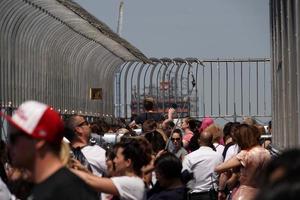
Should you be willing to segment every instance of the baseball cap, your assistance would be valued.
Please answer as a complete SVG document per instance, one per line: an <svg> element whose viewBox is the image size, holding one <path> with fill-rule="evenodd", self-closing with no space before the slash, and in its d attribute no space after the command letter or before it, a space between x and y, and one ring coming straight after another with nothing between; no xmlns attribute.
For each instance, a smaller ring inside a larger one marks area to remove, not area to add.
<svg viewBox="0 0 300 200"><path fill-rule="evenodd" d="M25 133L31 137L37 139L42 139L47 141L51 143L58 143L62 141L63 135L64 126L62 121L59 115L54 109L47 105L36 101L27 101L22 103L14 113L11 117L6 115L5 117L10 123L12 125L18 129L22 130Z"/></svg>

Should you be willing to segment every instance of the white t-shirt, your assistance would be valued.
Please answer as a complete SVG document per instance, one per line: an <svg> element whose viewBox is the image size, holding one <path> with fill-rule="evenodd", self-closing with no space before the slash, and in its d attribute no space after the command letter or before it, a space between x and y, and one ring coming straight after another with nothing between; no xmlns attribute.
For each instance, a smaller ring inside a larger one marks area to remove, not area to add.
<svg viewBox="0 0 300 200"><path fill-rule="evenodd" d="M199 149L185 156L185 157L182 163L183 167L182 171L188 170L188 172L192 172L194 178L190 181L188 182L187 187L191 189L191 192L205 192L209 191L212 186L214 182L215 184L218 179L218 175L214 171L215 167L222 163L223 159L222 155L213 150L212 148L204 146L201 146ZM217 189L215 185L213 186Z"/></svg>
<svg viewBox="0 0 300 200"><path fill-rule="evenodd" d="M120 199L123 200L145 200L146 198L145 184L144 183L142 179L138 177L121 176L119 177L112 177L111 179L116 187L120 195Z"/></svg>
<svg viewBox="0 0 300 200"><path fill-rule="evenodd" d="M215 147L217 152L221 155L222 155L225 147L224 146L224 145L217 143L213 143L214 147Z"/></svg>
<svg viewBox="0 0 300 200"><path fill-rule="evenodd" d="M106 173L107 169L106 162L106 158L105 154L106 152L104 149L97 145L93 145L93 146L88 145L81 149L82 152L86 158L90 165L92 170L93 174L98 176L102 176Z"/></svg>
<svg viewBox="0 0 300 200"><path fill-rule="evenodd" d="M235 144L231 146L227 149L226 155L224 161L225 162L233 157L238 154L239 150L240 150L238 145L236 144Z"/></svg>
<svg viewBox="0 0 300 200"><path fill-rule="evenodd" d="M11 195L11 194L6 185L2 180L0 177L0 199L3 200L15 200L15 197Z"/></svg>

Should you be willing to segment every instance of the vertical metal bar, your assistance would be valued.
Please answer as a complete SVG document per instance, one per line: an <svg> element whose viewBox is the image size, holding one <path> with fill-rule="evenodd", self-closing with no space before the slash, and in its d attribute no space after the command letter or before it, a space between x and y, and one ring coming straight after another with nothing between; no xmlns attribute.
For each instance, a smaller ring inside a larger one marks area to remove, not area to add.
<svg viewBox="0 0 300 200"><path fill-rule="evenodd" d="M143 69L146 64L147 63L142 63L138 71L137 80L137 95L138 93L137 97L137 101L140 102L141 102L140 96L141 97L140 85L141 83L140 84L141 74ZM137 105L139 105L138 108L139 111L140 109L140 103ZM145 86L145 82L144 80L144 84ZM144 96L145 98L145 93Z"/></svg>
<svg viewBox="0 0 300 200"><path fill-rule="evenodd" d="M241 115L243 116L244 115L243 110L243 66L242 62L240 62L241 70L240 78L241 84Z"/></svg>
<svg viewBox="0 0 300 200"><path fill-rule="evenodd" d="M135 66L138 65L138 62L132 62L126 69L124 77L124 93L127 93L128 92L127 85L127 81L131 81L127 79L129 71L129 70L134 63L135 63ZM128 118L129 114L128 116L127 105L127 95L124 95L124 112L125 118ZM131 90L130 92L132 92ZM131 100L131 97L130 98Z"/></svg>
<svg viewBox="0 0 300 200"><path fill-rule="evenodd" d="M219 117L221 115L221 111L220 96L220 63L219 58L217 63L218 75L218 111Z"/></svg>
<svg viewBox="0 0 300 200"><path fill-rule="evenodd" d="M204 74L205 76L204 70L204 66L202 66L202 94L203 108L203 118L205 115L205 98L204 91L205 93L204 89L205 91L205 83L204 76L205 78Z"/></svg>
<svg viewBox="0 0 300 200"><path fill-rule="evenodd" d="M148 70L152 67L154 67L150 64L148 64L146 71L145 69L144 77L143 82L144 80L144 91L143 89L144 95L144 100L146 96L146 76L148 72ZM150 88L153 86L149 85L149 89L148 93L150 94Z"/></svg>
<svg viewBox="0 0 300 200"><path fill-rule="evenodd" d="M249 102L249 115L250 117L252 113L251 110L251 63L250 58L248 62L249 72L249 78L248 85L249 99L248 104Z"/></svg>
<svg viewBox="0 0 300 200"><path fill-rule="evenodd" d="M149 92L151 97L152 95L153 97L153 88L151 87L154 87L153 82L154 77L153 79L154 72L157 67L157 65L160 63L155 62L155 64L154 62L152 66L151 64L152 68L150 74L150 92ZM158 87L158 86L159 85L155 86Z"/></svg>
<svg viewBox="0 0 300 200"><path fill-rule="evenodd" d="M211 110L210 108L211 112L210 114L212 117L213 113L213 88L211 87L213 87L212 83L213 85L212 69L212 62L210 62L210 90L211 98L210 96L211 104Z"/></svg>
<svg viewBox="0 0 300 200"><path fill-rule="evenodd" d="M156 96L156 100L157 104L162 100L160 94L159 95L160 85L160 81L159 83L160 79L159 77L161 69L164 67L166 67L163 62L162 60L161 63L159 64L161 64L157 74L157 85Z"/></svg>
<svg viewBox="0 0 300 200"><path fill-rule="evenodd" d="M298 107L297 114L296 116L298 120L294 119L296 121L296 125L299 133L300 127L300 122L299 124L300 114L300 3L299 1L295 1L294 4L295 17L296 31L295 39L296 43L296 61L297 71L296 75L297 81L297 92L296 90L297 96L297 103ZM299 145L300 143L300 138L298 134L298 139L297 141Z"/></svg>
<svg viewBox="0 0 300 200"><path fill-rule="evenodd" d="M266 60L264 60L264 64L263 71L264 83L263 81L264 85L263 87L264 89L263 93L264 97L264 115L266 115Z"/></svg>
<svg viewBox="0 0 300 200"><path fill-rule="evenodd" d="M234 122L238 121L237 120L236 111L236 93L235 95L236 91L236 68L235 70L236 66L235 68L235 62L233 62L233 67L234 75L234 80L233 78L234 82L233 86L234 90L233 93L234 91L233 97L234 95L234 115L233 113L234 117Z"/></svg>
<svg viewBox="0 0 300 200"><path fill-rule="evenodd" d="M190 74L191 76L190 71L191 66L186 60L187 67L188 65L188 70L187 83L187 87L188 103L188 115L191 116L190 106L192 101L191 94L192 96L193 89L192 87L191 92L189 87L190 83Z"/></svg>
<svg viewBox="0 0 300 200"><path fill-rule="evenodd" d="M226 90L226 115L228 115L228 86L229 88L228 81L228 64L227 60L225 64L226 66L226 82L225 86Z"/></svg>
<svg viewBox="0 0 300 200"><path fill-rule="evenodd" d="M258 73L259 75L258 70L258 60L256 63L256 101L257 105L255 106L257 106L256 113L258 116L259 112L259 101L258 94L259 96L258 88L259 90L258 83L259 85L258 80Z"/></svg>
<svg viewBox="0 0 300 200"><path fill-rule="evenodd" d="M183 65L183 69L181 75L181 80L180 81L181 85L180 89L181 87L181 100L183 103L183 108L181 109L186 109L185 108L185 105L187 101L186 102L183 94L183 87L184 79L183 75L184 77L185 68L187 64L188 63L183 63L185 64L180 64ZM184 110L182 110L182 113L181 113L183 116Z"/></svg>
<svg viewBox="0 0 300 200"><path fill-rule="evenodd" d="M134 62L130 62L126 64L123 64L123 65L119 73L119 78L118 76L119 80L118 78L118 85L117 83L118 91L117 89L119 97L118 98L119 102L118 100L119 112L119 117L121 117L121 81L122 73L125 68L127 65L128 64L129 66ZM124 117L126 117L125 114L124 112ZM125 89L124 91L126 91Z"/></svg>
<svg viewBox="0 0 300 200"><path fill-rule="evenodd" d="M163 85L162 92L163 100L162 98L163 106L162 104L163 114L165 111L166 107L165 103L166 105L166 100L165 96L166 92L165 91L165 86L164 88L166 80L167 79L165 79L167 71L170 65L170 63L166 64L166 62L164 62L164 64L166 67L164 71L163 72L162 76L163 80L162 78Z"/></svg>
<svg viewBox="0 0 300 200"><path fill-rule="evenodd" d="M175 77L175 100L176 104L178 101L178 75L180 67L181 66L176 64L178 63L174 62L175 66L176 66Z"/></svg>
<svg viewBox="0 0 300 200"><path fill-rule="evenodd" d="M135 90L133 94L133 95L130 95L133 97L135 102L137 103L137 114L140 114L141 110L140 112L140 103L137 98L136 96L138 92L136 87ZM139 63L138 61L137 65L135 65L131 74L131 80L130 78L131 86L131 94L132 94L133 89L133 85L135 70L138 68L136 67L142 63Z"/></svg>
<svg viewBox="0 0 300 200"><path fill-rule="evenodd" d="M196 96L195 94L196 98L196 116L199 116L200 111L199 113L199 106L198 108L199 103L198 98L199 100L198 95L198 83L197 85L198 79L198 72L199 66L199 62L198 60L196 67L196 78L195 76L196 80Z"/></svg>
<svg viewBox="0 0 300 200"><path fill-rule="evenodd" d="M173 79L171 79L171 75L174 65L175 67L175 62L172 63L173 65L170 70L169 73L168 80L170 84L169 85L169 96L168 100L169 98L169 104L168 102L169 107L173 106L171 104L175 102L174 99L175 101L174 96L174 92L170 90L173 90L173 84L171 80ZM173 100L171 102L171 98L172 96Z"/></svg>

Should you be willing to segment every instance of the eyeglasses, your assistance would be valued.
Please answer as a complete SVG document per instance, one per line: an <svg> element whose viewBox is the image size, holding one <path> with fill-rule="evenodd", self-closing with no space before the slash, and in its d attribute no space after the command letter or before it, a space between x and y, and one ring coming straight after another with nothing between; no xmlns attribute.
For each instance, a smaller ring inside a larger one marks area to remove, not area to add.
<svg viewBox="0 0 300 200"><path fill-rule="evenodd" d="M182 139L180 138L171 138L171 141L176 141L174 140L179 141Z"/></svg>
<svg viewBox="0 0 300 200"><path fill-rule="evenodd" d="M86 121L85 121L81 122L81 123L77 125L77 127L88 126L90 124Z"/></svg>

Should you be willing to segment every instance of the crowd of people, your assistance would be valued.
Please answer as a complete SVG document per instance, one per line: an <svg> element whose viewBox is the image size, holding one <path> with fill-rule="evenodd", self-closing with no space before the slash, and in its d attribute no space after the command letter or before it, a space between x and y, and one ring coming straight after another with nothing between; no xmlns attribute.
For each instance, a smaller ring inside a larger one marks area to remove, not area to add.
<svg viewBox="0 0 300 200"><path fill-rule="evenodd" d="M270 137L261 141L261 134L271 134L271 121L267 130L253 119L249 117L240 122L229 122L223 127L214 122L213 118L205 117L202 121L186 116L181 123L174 123L173 119L176 109L170 108L166 117L155 111L153 99L147 97L144 101L145 112L139 115L128 124L124 123L113 127L101 120L89 123L84 116L73 115L64 120L54 109L42 103L34 101L29 101L22 103L12 116L4 116L10 124L7 143L1 142L0 167L0 199L30 199L43 200L58 199L147 200L213 200L217 199L221 200L230 199L236 200L273 199L295 199L299 192L297 170L299 166L299 150L290 150L278 156L271 155L269 148L271 141ZM116 139L114 144L106 142L104 137L107 132L118 132L122 137ZM135 132L136 127L141 127L141 132ZM294 165L290 165L290 160L294 160Z"/></svg>

